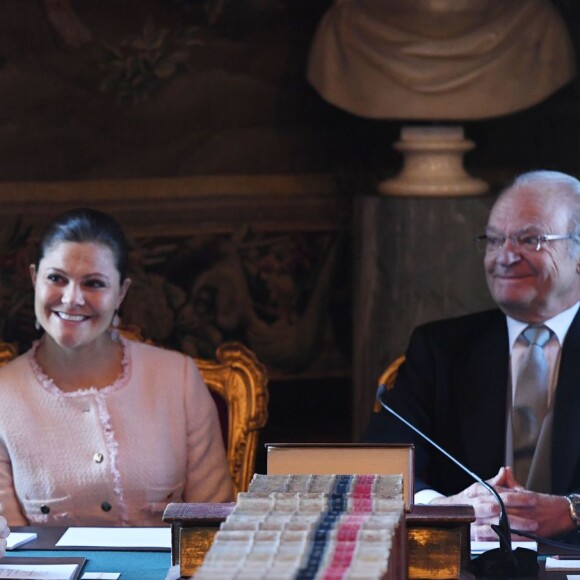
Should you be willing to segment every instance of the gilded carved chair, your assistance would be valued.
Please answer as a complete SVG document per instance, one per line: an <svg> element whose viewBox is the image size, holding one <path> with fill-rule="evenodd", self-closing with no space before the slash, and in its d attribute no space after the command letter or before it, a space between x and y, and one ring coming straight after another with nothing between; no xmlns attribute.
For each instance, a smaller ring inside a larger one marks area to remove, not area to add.
<svg viewBox="0 0 580 580"><path fill-rule="evenodd" d="M0 367L6 364L16 357L18 353L16 348L14 344L6 342L0 342Z"/></svg>
<svg viewBox="0 0 580 580"><path fill-rule="evenodd" d="M254 471L259 432L266 424L268 416L267 370L257 359L254 353L242 344L235 342L225 342L216 349L216 360L194 359L209 389L226 403L227 411L226 449L235 493L247 490Z"/></svg>
<svg viewBox="0 0 580 580"><path fill-rule="evenodd" d="M380 376L378 381L378 385L385 385L387 390L391 390L394 386L399 368L405 360L405 356L401 355L390 364ZM382 408L379 402L375 400L373 407L373 412L378 413Z"/></svg>
<svg viewBox="0 0 580 580"><path fill-rule="evenodd" d="M205 382L212 394L217 406L235 493L246 491L254 472L259 432L267 423L268 413L268 394L267 385L268 381L266 368L258 361L254 353L243 344L236 342L225 342L217 348L215 360L194 358ZM139 327L132 325L123 327L119 330L126 338L152 344L151 340L144 340Z"/></svg>

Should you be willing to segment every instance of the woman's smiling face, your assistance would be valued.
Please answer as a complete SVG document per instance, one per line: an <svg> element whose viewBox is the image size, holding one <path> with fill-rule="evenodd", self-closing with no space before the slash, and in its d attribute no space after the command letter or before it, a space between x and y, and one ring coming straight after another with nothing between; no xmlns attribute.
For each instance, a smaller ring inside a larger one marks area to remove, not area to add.
<svg viewBox="0 0 580 580"><path fill-rule="evenodd" d="M35 313L38 321L50 337L63 348L74 349L96 344L99 339L105 336L116 311L121 305L130 283L128 278L121 285L120 276L112 250L107 245L96 243L61 242L48 249L39 264L38 269L33 265L30 269L35 292Z"/></svg>

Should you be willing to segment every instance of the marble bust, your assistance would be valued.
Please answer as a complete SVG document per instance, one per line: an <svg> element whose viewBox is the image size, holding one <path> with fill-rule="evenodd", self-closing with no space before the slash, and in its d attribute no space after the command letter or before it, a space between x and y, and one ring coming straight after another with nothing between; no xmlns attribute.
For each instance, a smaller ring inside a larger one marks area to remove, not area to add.
<svg viewBox="0 0 580 580"><path fill-rule="evenodd" d="M543 100L568 82L574 75L573 49L566 26L559 11L547 0L336 0L321 20L312 44L307 74L309 81L327 101L351 113L370 118L417 120L459 120L488 118L523 110Z"/></svg>

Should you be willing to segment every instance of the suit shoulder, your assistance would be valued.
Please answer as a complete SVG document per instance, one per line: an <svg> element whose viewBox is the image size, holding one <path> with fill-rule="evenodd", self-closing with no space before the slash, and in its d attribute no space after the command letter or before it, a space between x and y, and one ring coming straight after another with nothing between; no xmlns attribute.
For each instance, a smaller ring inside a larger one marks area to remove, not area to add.
<svg viewBox="0 0 580 580"><path fill-rule="evenodd" d="M427 336L467 336L473 333L480 333L490 328L501 327L506 327L506 318L502 311L498 309L493 309L484 311L428 322L419 326L415 329L414 334L423 334Z"/></svg>

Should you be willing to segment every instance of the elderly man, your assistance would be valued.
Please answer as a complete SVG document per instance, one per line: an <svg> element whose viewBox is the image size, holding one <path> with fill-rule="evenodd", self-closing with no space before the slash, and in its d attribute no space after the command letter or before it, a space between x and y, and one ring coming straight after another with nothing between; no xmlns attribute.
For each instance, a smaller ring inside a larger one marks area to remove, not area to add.
<svg viewBox="0 0 580 580"><path fill-rule="evenodd" d="M580 181L560 172L536 171L521 175L499 196L490 213L485 233L476 239L484 254L484 265L489 290L499 309L426 324L414 330L394 388L388 395L388 403L474 471L495 486L502 495L513 528L549 537L573 531L580 525L580 481L580 203ZM413 441L416 446L416 503L473 504L477 516L471 535L476 538L496 537L488 524L497 522L498 506L490 493L383 410L373 416L363 439L378 442Z"/></svg>

